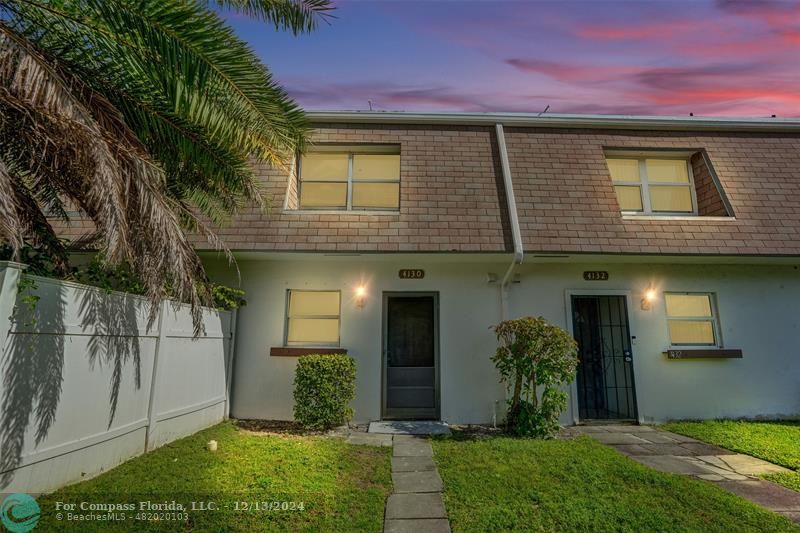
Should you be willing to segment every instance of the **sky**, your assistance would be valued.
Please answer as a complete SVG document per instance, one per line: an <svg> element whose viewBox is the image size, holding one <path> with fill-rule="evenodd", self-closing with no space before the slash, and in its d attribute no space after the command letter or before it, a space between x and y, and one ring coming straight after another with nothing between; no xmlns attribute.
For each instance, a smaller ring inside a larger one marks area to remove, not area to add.
<svg viewBox="0 0 800 533"><path fill-rule="evenodd" d="M261 58L292 97L308 110L369 110L399 111L541 112L549 106L548 112L644 115L720 115L800 117L800 2L721 0L620 1L452 0L337 0L334 16L312 33L294 36L240 16L228 16L228 21Z"/></svg>

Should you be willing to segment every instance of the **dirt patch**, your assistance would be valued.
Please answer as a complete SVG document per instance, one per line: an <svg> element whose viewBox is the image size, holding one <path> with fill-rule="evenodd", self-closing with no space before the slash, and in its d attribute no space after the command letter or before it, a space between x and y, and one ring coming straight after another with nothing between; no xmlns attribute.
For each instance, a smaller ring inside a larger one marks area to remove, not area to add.
<svg viewBox="0 0 800 533"><path fill-rule="evenodd" d="M452 438L459 440L476 440L503 436L507 436L507 434L504 427L494 427L486 425L449 425L452 434Z"/></svg>

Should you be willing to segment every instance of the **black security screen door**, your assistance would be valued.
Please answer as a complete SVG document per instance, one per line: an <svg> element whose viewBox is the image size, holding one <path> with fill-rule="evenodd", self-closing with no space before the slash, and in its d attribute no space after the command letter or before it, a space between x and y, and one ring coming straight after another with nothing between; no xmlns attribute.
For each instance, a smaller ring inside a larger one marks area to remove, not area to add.
<svg viewBox="0 0 800 533"><path fill-rule="evenodd" d="M384 417L389 418L424 419L433 419L437 418L436 385L437 381L436 364L436 304L434 295L386 295L384 312L385 316L385 333L384 344L385 360Z"/></svg>
<svg viewBox="0 0 800 533"><path fill-rule="evenodd" d="M625 296L572 296L572 303L574 335L579 347L579 364L577 377L579 412L580 419L608 419L631 420L637 418L632 361L631 342Z"/></svg>

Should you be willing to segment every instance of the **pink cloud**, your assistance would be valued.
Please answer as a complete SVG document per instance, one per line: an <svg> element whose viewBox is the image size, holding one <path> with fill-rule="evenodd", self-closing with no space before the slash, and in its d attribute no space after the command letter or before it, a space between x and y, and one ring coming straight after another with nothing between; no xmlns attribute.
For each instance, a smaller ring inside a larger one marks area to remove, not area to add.
<svg viewBox="0 0 800 533"><path fill-rule="evenodd" d="M762 87L752 87L743 86L739 87L705 88L698 88L666 93L648 93L640 95L644 98L658 104L677 104L696 103L701 104L737 100L756 100L764 102L772 102L789 105L797 105L800 101L800 94L794 91L778 89L766 89Z"/></svg>
<svg viewBox="0 0 800 533"><path fill-rule="evenodd" d="M532 58L513 58L505 60L506 64L514 67L518 70L526 73L541 74L563 81L579 82L612 80L635 74L641 71L639 67L609 65L587 64L549 61Z"/></svg>
<svg viewBox="0 0 800 533"><path fill-rule="evenodd" d="M593 40L649 40L674 38L678 35L695 33L699 31L706 32L714 29L705 21L688 18L686 19L651 22L647 21L621 22L612 24L594 23L576 26L575 34L581 38Z"/></svg>

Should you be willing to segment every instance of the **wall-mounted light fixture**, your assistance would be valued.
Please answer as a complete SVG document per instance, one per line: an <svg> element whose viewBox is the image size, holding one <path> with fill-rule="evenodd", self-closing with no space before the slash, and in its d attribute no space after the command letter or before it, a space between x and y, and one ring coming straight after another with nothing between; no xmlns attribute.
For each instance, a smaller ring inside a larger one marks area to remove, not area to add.
<svg viewBox="0 0 800 533"><path fill-rule="evenodd" d="M655 288L651 286L645 290L643 297L641 301L641 309L647 311L651 310L652 304L656 301L658 294Z"/></svg>
<svg viewBox="0 0 800 533"><path fill-rule="evenodd" d="M365 304L366 294L366 288L362 285L355 288L355 300L357 307L363 309Z"/></svg>

